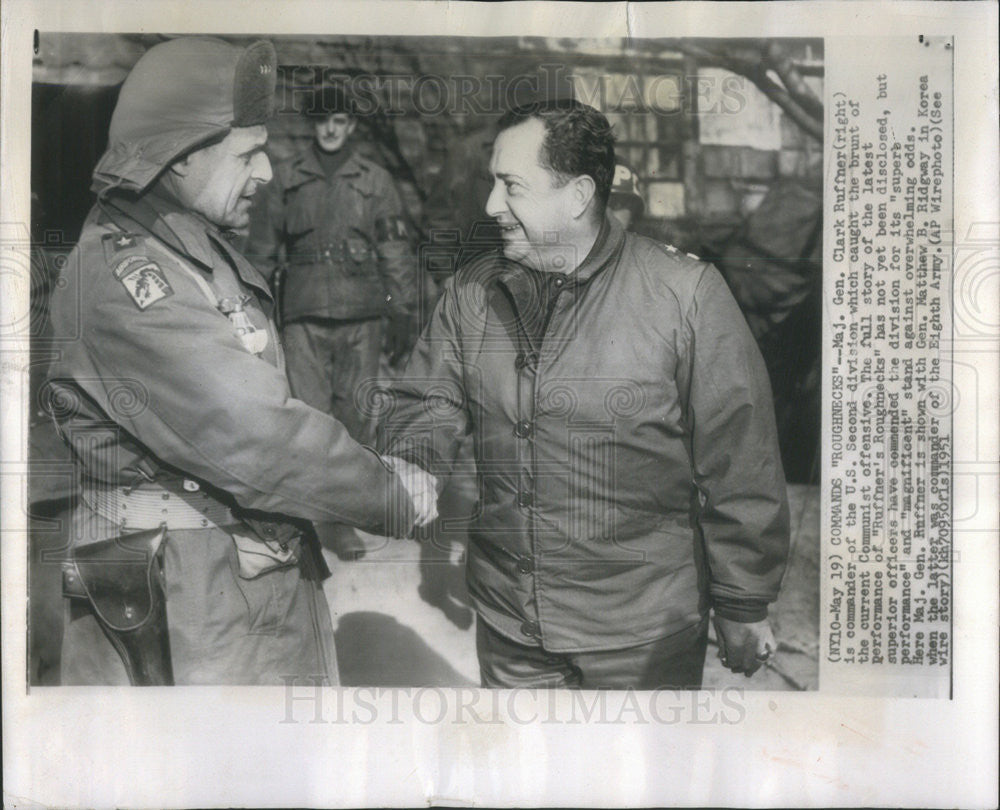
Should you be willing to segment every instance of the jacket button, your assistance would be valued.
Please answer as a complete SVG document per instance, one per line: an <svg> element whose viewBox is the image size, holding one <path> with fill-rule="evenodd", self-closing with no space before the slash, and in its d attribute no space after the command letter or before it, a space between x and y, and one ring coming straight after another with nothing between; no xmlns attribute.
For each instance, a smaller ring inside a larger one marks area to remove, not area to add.
<svg viewBox="0 0 1000 810"><path fill-rule="evenodd" d="M522 491L516 495L516 502L517 506L524 508L533 506L534 500L532 492Z"/></svg>
<svg viewBox="0 0 1000 810"><path fill-rule="evenodd" d="M521 631L525 636L532 637L536 637L540 635L540 627L537 621L525 621L521 626Z"/></svg>
<svg viewBox="0 0 1000 810"><path fill-rule="evenodd" d="M526 555L519 558L517 564L517 570L522 574L531 574L534 570L534 562L531 556Z"/></svg>
<svg viewBox="0 0 1000 810"><path fill-rule="evenodd" d="M274 526L270 525L264 525L262 528L262 533L266 536L271 537L275 535L275 530Z"/></svg>
<svg viewBox="0 0 1000 810"><path fill-rule="evenodd" d="M519 438L528 438L532 432L532 423L527 420L520 420L515 424L514 431L514 435Z"/></svg>
<svg viewBox="0 0 1000 810"><path fill-rule="evenodd" d="M554 281L554 284L557 288L561 288L564 284L565 283L565 279L561 277L557 277Z"/></svg>

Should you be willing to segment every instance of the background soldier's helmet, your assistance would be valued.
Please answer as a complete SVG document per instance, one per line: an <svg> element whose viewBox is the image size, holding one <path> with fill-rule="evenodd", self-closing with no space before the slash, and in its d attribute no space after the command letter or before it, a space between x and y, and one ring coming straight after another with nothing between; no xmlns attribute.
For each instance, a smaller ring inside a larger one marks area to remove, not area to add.
<svg viewBox="0 0 1000 810"><path fill-rule="evenodd" d="M633 169L627 164L617 159L608 205L612 209L629 208L633 211L633 220L641 217L645 209L644 199L639 192L638 179Z"/></svg>
<svg viewBox="0 0 1000 810"><path fill-rule="evenodd" d="M273 114L277 63L275 50L271 42L261 41L242 47L209 37L182 37L158 44L145 53L135 65L122 86L109 128L109 146L95 168L93 188L98 192L118 186L142 193L169 164L195 148L225 137L232 128L264 124Z"/></svg>

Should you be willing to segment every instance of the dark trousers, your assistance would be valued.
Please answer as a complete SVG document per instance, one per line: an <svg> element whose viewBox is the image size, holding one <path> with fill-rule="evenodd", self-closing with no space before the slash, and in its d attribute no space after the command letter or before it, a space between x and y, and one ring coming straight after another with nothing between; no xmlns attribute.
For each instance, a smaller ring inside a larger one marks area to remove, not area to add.
<svg viewBox="0 0 1000 810"><path fill-rule="evenodd" d="M552 653L539 646L522 645L497 632L479 618L477 622L477 645L482 687L487 688L501 688L658 689L700 689L707 646L708 618L697 624L654 642L618 650L580 653Z"/></svg>
<svg viewBox="0 0 1000 810"><path fill-rule="evenodd" d="M286 324L282 332L289 382L293 395L315 408L331 415L343 424L354 439L364 445L372 442L374 427L371 411L366 402L371 397L371 388L378 376L383 330L382 318L344 321L332 320L303 320Z"/></svg>
<svg viewBox="0 0 1000 810"><path fill-rule="evenodd" d="M374 439L374 421L370 407L377 377L384 329L382 318L376 317L358 320L307 319L286 324L283 329L283 339L289 383L293 395L307 404L335 418L345 426L353 439L362 444L372 444ZM334 523L315 523L315 529L320 543L345 560L359 559L367 553L364 544L350 526Z"/></svg>

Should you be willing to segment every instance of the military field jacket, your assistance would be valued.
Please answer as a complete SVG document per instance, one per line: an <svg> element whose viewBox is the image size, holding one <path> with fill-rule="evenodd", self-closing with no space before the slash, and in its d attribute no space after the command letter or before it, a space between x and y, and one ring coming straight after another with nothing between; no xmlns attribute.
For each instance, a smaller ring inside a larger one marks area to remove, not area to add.
<svg viewBox="0 0 1000 810"><path fill-rule="evenodd" d="M418 294L417 262L400 197L387 170L354 153L328 179L311 147L275 167L275 176L255 208L246 254L268 279L283 261L286 270L282 283L282 312L285 323L304 318L353 319L374 317L392 310L415 311Z"/></svg>
<svg viewBox="0 0 1000 810"><path fill-rule="evenodd" d="M377 533L404 533L413 513L401 483L374 451L357 444L339 422L291 397L285 374L282 353L272 318L273 304L265 279L210 224L167 200L148 194L139 201L114 198L92 210L50 302L57 358L51 366L47 391L60 430L73 447L85 478L100 484L141 485L149 475L183 477L202 483L235 507L299 519L346 522ZM225 314L235 308L243 311L236 319Z"/></svg>
<svg viewBox="0 0 1000 810"><path fill-rule="evenodd" d="M534 274L495 255L465 267L450 281L402 376L394 382L380 439L385 448L446 474L463 435L471 431L482 499L471 527L467 572L471 596L481 619L511 638L558 652L609 650L647 643L697 623L713 606L745 621L762 618L777 595L786 562L789 539L788 507L767 374L746 322L718 272L708 264L642 237L627 234L609 217L588 257L574 273L552 283L558 295L542 339L533 336L541 308Z"/></svg>

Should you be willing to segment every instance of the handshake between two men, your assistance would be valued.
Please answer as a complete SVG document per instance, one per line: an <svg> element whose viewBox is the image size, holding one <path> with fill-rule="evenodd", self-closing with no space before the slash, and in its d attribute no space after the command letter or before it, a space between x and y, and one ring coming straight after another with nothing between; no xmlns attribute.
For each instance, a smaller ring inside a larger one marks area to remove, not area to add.
<svg viewBox="0 0 1000 810"><path fill-rule="evenodd" d="M396 456L387 455L382 458L399 477L410 499L415 515L414 526L422 528L428 525L438 517L437 503L439 491L437 477L414 464Z"/></svg>

